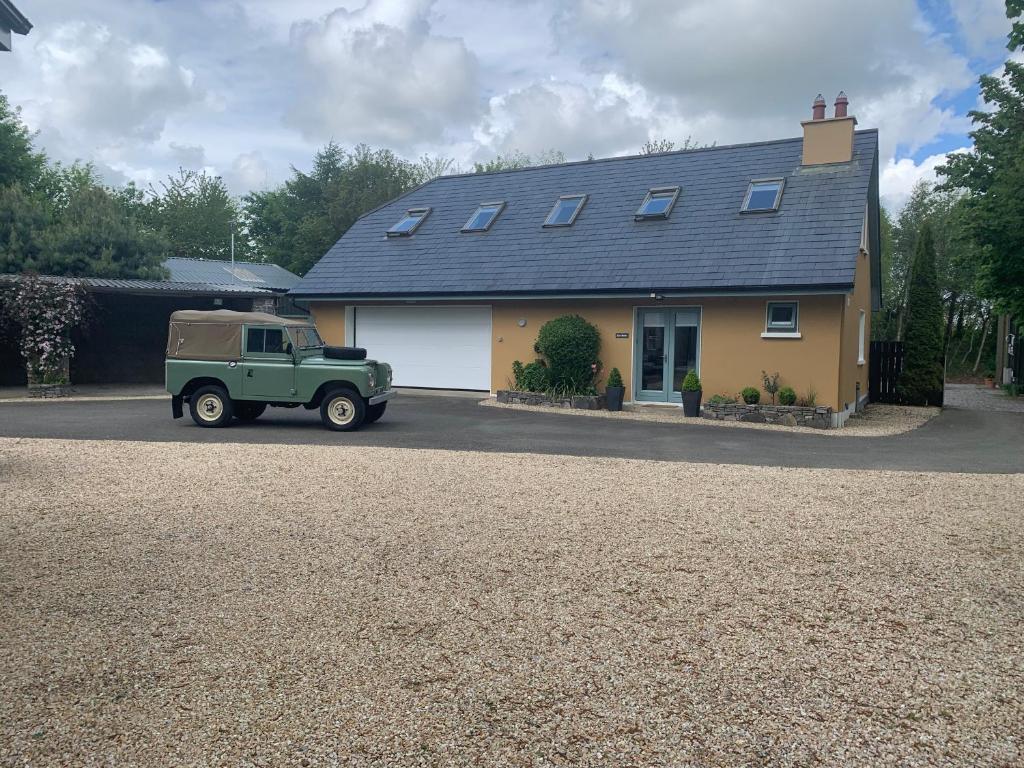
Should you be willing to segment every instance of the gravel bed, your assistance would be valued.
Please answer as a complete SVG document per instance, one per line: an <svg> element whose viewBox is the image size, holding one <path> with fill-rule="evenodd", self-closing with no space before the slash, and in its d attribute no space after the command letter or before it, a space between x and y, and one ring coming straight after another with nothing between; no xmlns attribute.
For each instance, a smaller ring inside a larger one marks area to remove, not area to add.
<svg viewBox="0 0 1024 768"><path fill-rule="evenodd" d="M946 384L944 394L944 402L946 406L976 410L1024 413L1024 397L1011 397L1002 390L974 384Z"/></svg>
<svg viewBox="0 0 1024 768"><path fill-rule="evenodd" d="M382 449L0 439L0 765L492 766L1020 766L1024 697L1024 477L781 469L570 457Z"/></svg>
<svg viewBox="0 0 1024 768"><path fill-rule="evenodd" d="M839 437L880 437L901 434L920 427L940 412L939 408L912 407L870 403L862 413L852 416L841 429L822 430L803 426L789 427L778 425L684 417L680 406L641 406L624 404L622 411L570 409L500 403L491 397L480 401L480 405L508 409L618 419L690 425L792 432Z"/></svg>

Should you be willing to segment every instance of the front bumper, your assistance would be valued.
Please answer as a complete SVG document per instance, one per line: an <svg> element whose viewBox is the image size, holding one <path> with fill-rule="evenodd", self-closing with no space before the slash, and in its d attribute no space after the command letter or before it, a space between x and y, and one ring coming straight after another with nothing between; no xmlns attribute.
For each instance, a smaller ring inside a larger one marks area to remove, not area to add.
<svg viewBox="0 0 1024 768"><path fill-rule="evenodd" d="M371 406L385 402L391 399L397 395L397 391L394 389L390 389L375 396L370 397L367 402Z"/></svg>

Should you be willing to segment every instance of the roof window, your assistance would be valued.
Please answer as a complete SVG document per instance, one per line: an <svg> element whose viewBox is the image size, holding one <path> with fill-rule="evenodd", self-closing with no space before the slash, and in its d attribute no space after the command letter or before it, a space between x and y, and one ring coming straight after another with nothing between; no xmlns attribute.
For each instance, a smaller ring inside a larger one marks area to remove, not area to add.
<svg viewBox="0 0 1024 768"><path fill-rule="evenodd" d="M784 181L780 179L751 180L741 210L743 212L753 212L774 211L778 209L784 186Z"/></svg>
<svg viewBox="0 0 1024 768"><path fill-rule="evenodd" d="M475 212L460 231L464 232L483 232L489 229L503 209L506 203L502 200L497 202L481 203Z"/></svg>
<svg viewBox="0 0 1024 768"><path fill-rule="evenodd" d="M388 237L394 237L409 236L414 233L430 212L431 208L413 208L408 210L402 218L386 232Z"/></svg>
<svg viewBox="0 0 1024 768"><path fill-rule="evenodd" d="M587 199L587 194L562 195L556 203L544 223L543 227L556 227L571 226L579 214Z"/></svg>
<svg viewBox="0 0 1024 768"><path fill-rule="evenodd" d="M634 217L637 221L649 219L663 219L668 217L678 197L680 187L671 187L653 188L649 190L640 207Z"/></svg>

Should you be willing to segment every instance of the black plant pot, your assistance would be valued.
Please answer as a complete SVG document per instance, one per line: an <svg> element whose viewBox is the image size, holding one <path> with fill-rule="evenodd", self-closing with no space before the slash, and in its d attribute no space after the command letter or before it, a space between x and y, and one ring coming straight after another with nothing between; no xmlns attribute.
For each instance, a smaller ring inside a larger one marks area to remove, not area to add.
<svg viewBox="0 0 1024 768"><path fill-rule="evenodd" d="M621 411L624 397L624 387L606 387L607 409L610 411Z"/></svg>
<svg viewBox="0 0 1024 768"><path fill-rule="evenodd" d="M695 391L683 391L682 396L684 416L689 417L695 417L699 416L702 397L702 389Z"/></svg>

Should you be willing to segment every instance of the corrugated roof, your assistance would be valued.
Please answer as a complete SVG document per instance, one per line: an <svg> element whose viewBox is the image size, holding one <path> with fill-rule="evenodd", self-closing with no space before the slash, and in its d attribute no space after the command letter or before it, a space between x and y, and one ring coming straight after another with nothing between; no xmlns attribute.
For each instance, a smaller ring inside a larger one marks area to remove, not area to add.
<svg viewBox="0 0 1024 768"><path fill-rule="evenodd" d="M107 278L84 277L40 276L45 280L52 282L76 282L93 292L168 295L192 295L215 296L229 295L235 297L265 297L274 295L271 291L256 287L199 283ZM18 279L18 275L0 275L0 279L13 281Z"/></svg>
<svg viewBox="0 0 1024 768"><path fill-rule="evenodd" d="M849 287L853 282L866 205L872 193L872 174L877 162L877 131L856 132L853 161L843 164L801 167L802 138L690 151L583 162L505 172L441 177L360 218L291 291L295 297L606 293L615 292ZM778 213L740 214L740 207L751 179L785 177L785 190ZM650 187L681 186L679 198L668 220L634 221L634 215ZM542 228L558 196L581 192L590 195L573 227ZM487 233L459 232L481 202L506 201L507 206ZM431 207L431 213L411 237L386 237L384 232L413 207Z"/></svg>
<svg viewBox="0 0 1024 768"><path fill-rule="evenodd" d="M202 283L256 287L277 291L287 291L299 282L300 277L276 264L246 262L238 261L234 262L178 257L170 257L163 263L170 273L169 280L173 282Z"/></svg>

